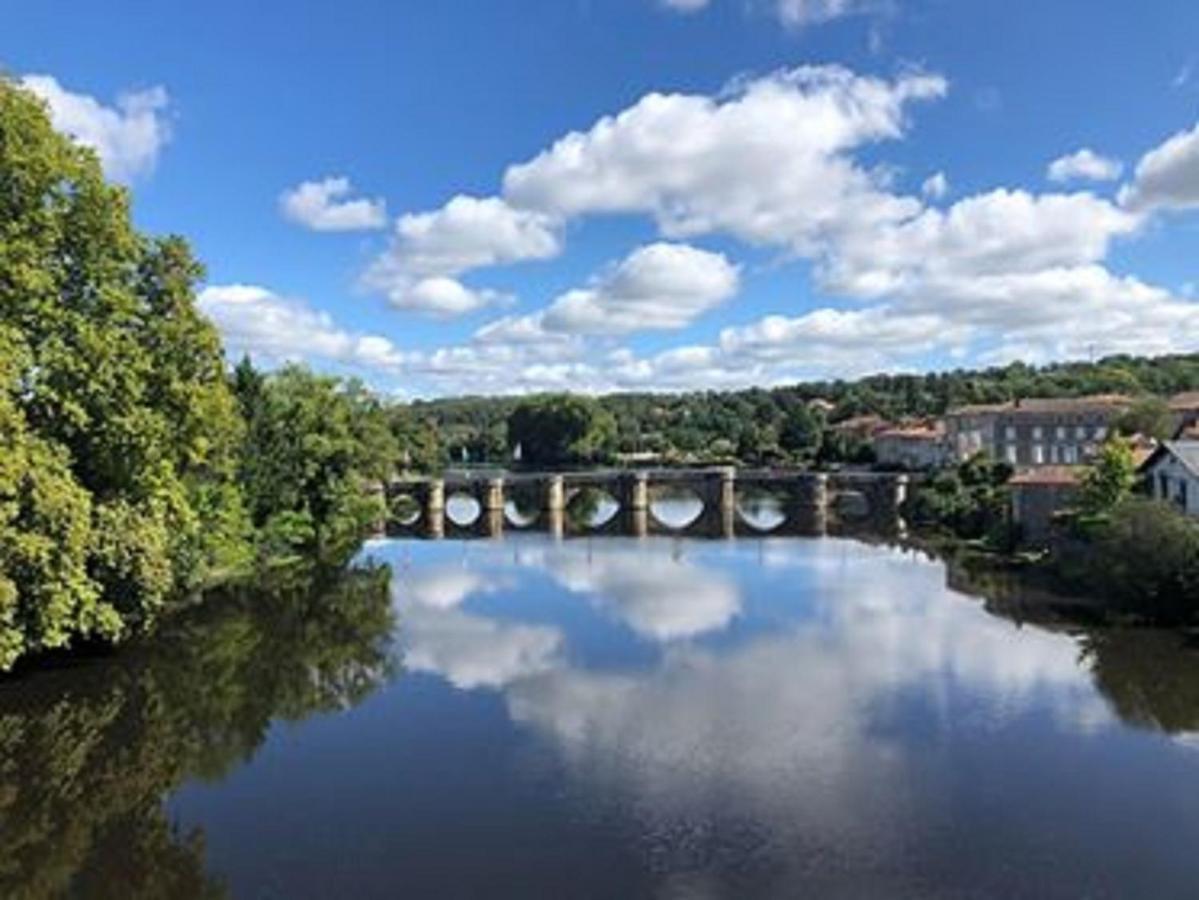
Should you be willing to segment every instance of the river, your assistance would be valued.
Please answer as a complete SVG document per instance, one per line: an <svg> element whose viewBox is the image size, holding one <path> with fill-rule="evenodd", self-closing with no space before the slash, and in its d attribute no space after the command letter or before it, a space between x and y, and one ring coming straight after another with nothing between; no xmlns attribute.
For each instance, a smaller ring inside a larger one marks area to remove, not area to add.
<svg viewBox="0 0 1199 900"><path fill-rule="evenodd" d="M978 598L950 589L944 564L908 550L839 539L640 540L519 535L496 541L375 540L364 545L351 568L220 593L147 639L112 654L54 664L0 683L0 895L7 897L381 897L1194 897L1199 870L1199 651L1176 632L1035 625L995 614Z"/></svg>

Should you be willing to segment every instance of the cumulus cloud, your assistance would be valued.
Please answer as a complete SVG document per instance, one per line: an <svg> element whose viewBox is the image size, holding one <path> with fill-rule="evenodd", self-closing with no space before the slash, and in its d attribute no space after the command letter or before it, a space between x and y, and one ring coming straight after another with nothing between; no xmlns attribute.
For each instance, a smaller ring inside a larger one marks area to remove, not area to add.
<svg viewBox="0 0 1199 900"><path fill-rule="evenodd" d="M208 285L198 296L198 308L213 321L221 332L231 356L246 353L272 363L315 358L385 372L398 372L407 360L389 339L379 335L353 333L338 327L329 314L315 309L302 301L281 296L264 287L244 284Z"/></svg>
<svg viewBox="0 0 1199 900"><path fill-rule="evenodd" d="M1120 177L1123 170L1123 164L1115 159L1102 156L1087 148L1082 148L1074 153L1057 158L1050 163L1047 170L1047 179L1059 183L1073 180L1112 181Z"/></svg>
<svg viewBox="0 0 1199 900"><path fill-rule="evenodd" d="M384 227L386 223L385 202L381 199L352 198L352 185L347 177L339 176L316 181L307 181L281 193L279 200L280 210L287 219L312 230L326 232L370 230Z"/></svg>
<svg viewBox="0 0 1199 900"><path fill-rule="evenodd" d="M711 0L659 0L660 4L664 7L683 14L697 12L706 8L709 4Z"/></svg>
<svg viewBox="0 0 1199 900"><path fill-rule="evenodd" d="M1000 189L962 199L946 210L930 208L906 220L869 229L844 233L830 250L821 275L827 290L865 298L918 290L923 280L946 273L967 276L1030 271L1096 262L1104 257L1113 238L1135 232L1140 220L1111 203L1088 193L1035 195L1022 190Z"/></svg>
<svg viewBox="0 0 1199 900"><path fill-rule="evenodd" d="M944 198L948 193L950 188L948 179L944 172L938 172L925 180L921 186L921 192L924 197L934 200Z"/></svg>
<svg viewBox="0 0 1199 900"><path fill-rule="evenodd" d="M859 168L847 154L858 146L901 137L906 127L905 109L913 102L941 97L948 87L940 76L910 72L892 81L859 76L841 67L802 67L735 85L718 97L652 93L617 115L602 118L587 131L570 133L530 161L510 167L504 177L504 196L515 205L562 217L601 213L645 213L654 217L664 235L677 238L726 231L751 243L783 244L806 249L831 231L901 218L919 209L918 202L886 192L884 174Z"/></svg>
<svg viewBox="0 0 1199 900"><path fill-rule="evenodd" d="M170 138L171 132L168 111L170 101L166 89L160 86L119 94L114 106L106 106L92 96L67 90L53 76L33 74L22 77L20 84L46 101L53 126L82 144L95 150L107 176L126 183L152 172L162 149Z"/></svg>
<svg viewBox="0 0 1199 900"><path fill-rule="evenodd" d="M1173 209L1179 210L1199 207L1199 123L1192 129L1178 133L1144 155L1138 162L1132 182L1120 191L1120 202L1130 210Z"/></svg>
<svg viewBox="0 0 1199 900"><path fill-rule="evenodd" d="M459 194L438 210L405 214L397 220L392 246L372 263L362 279L366 288L384 293L397 308L447 315L464 314L499 300L499 292L470 290L456 277L473 269L528 260L542 260L559 254L561 247L558 220L541 212L514 208L499 197L479 198Z"/></svg>
<svg viewBox="0 0 1199 900"><path fill-rule="evenodd" d="M738 286L738 270L721 254L707 252L684 244L656 243L638 248L622 261L595 278L588 287L572 290L559 297L545 312L543 319L545 329L575 334L624 334L644 330L678 330L734 295Z"/></svg>

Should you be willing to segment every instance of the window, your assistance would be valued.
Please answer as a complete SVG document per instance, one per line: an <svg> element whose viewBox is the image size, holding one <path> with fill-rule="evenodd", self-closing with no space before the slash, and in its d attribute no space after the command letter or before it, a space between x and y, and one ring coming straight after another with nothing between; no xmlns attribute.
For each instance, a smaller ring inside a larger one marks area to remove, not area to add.
<svg viewBox="0 0 1199 900"><path fill-rule="evenodd" d="M1169 477L1164 473L1159 473L1158 478L1158 495L1160 499L1168 499L1169 495Z"/></svg>
<svg viewBox="0 0 1199 900"><path fill-rule="evenodd" d="M1032 430L1032 434L1033 440L1039 441L1043 439L1043 430L1042 426L1034 426Z"/></svg>
<svg viewBox="0 0 1199 900"><path fill-rule="evenodd" d="M1018 462L1017 456L1017 445L1011 444L1005 448L1005 456L1008 463L1015 464Z"/></svg>
<svg viewBox="0 0 1199 900"><path fill-rule="evenodd" d="M1087 432L1086 427L1082 425L1077 425L1075 431L1075 437L1080 441L1085 440L1087 436Z"/></svg>
<svg viewBox="0 0 1199 900"><path fill-rule="evenodd" d="M1106 439L1108 430L1106 426L1100 425L1095 427L1094 432L1095 439L1101 442Z"/></svg>
<svg viewBox="0 0 1199 900"><path fill-rule="evenodd" d="M1005 435L1007 440L1011 441L1015 441L1017 437L1017 432L1016 427L1012 425L1008 425L1005 429Z"/></svg>
<svg viewBox="0 0 1199 900"><path fill-rule="evenodd" d="M1184 479L1179 479L1178 505L1185 511L1188 507L1188 482Z"/></svg>
<svg viewBox="0 0 1199 900"><path fill-rule="evenodd" d="M1072 445L1067 445L1062 448L1063 462L1066 464L1073 464L1077 463L1077 448Z"/></svg>
<svg viewBox="0 0 1199 900"><path fill-rule="evenodd" d="M1066 438L1066 430L1065 426L1060 425L1056 427L1056 437L1058 441L1064 441Z"/></svg>
<svg viewBox="0 0 1199 900"><path fill-rule="evenodd" d="M1044 446L1037 444L1032 447L1032 463L1035 465L1042 465L1045 461Z"/></svg>

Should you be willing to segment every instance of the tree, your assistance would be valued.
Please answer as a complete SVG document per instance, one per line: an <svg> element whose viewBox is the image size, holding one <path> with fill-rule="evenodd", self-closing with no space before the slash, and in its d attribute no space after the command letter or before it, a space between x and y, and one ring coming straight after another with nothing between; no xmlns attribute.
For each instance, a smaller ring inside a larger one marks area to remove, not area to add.
<svg viewBox="0 0 1199 900"><path fill-rule="evenodd" d="M785 450L794 454L803 454L817 450L821 442L822 424L819 418L805 405L799 405L788 415L779 431L779 444Z"/></svg>
<svg viewBox="0 0 1199 900"><path fill-rule="evenodd" d="M104 181L96 155L54 131L41 100L0 78L0 360L0 444L5 449L0 486L0 669L22 654L62 646L80 637L112 638L149 625L169 600L245 556L247 529L235 476L241 423L227 383L216 329L197 312L193 288L202 271L181 238L153 239L138 233L131 224L128 192Z"/></svg>
<svg viewBox="0 0 1199 900"><path fill-rule="evenodd" d="M1081 511L1090 516L1103 516L1130 494L1136 482L1136 467L1130 443L1126 439L1114 437L1103 444L1095 461L1088 469L1082 480L1079 497Z"/></svg>
<svg viewBox="0 0 1199 900"><path fill-rule="evenodd" d="M520 403L509 416L507 429L510 448L520 447L523 463L535 465L559 465L571 463L593 463L605 459L611 451L616 435L616 419L593 398L569 394L539 396Z"/></svg>
<svg viewBox="0 0 1199 900"><path fill-rule="evenodd" d="M1117 419L1117 428L1120 433L1128 436L1139 435L1160 440L1171 438L1174 427L1174 417L1167 402L1160 397L1148 396L1140 399Z"/></svg>
<svg viewBox="0 0 1199 900"><path fill-rule="evenodd" d="M1091 554L1090 587L1115 601L1127 610L1149 619L1170 623L1192 623L1199 619L1199 529L1171 504L1133 497L1124 499L1113 508Z"/></svg>
<svg viewBox="0 0 1199 900"><path fill-rule="evenodd" d="M242 465L245 494L254 525L263 531L264 548L269 552L289 552L328 549L359 536L364 528L383 514L377 497L366 491L367 485L389 476L399 457L383 407L357 383L345 384L293 364L263 379L253 378L245 371L236 379L241 407L249 412L246 448Z"/></svg>

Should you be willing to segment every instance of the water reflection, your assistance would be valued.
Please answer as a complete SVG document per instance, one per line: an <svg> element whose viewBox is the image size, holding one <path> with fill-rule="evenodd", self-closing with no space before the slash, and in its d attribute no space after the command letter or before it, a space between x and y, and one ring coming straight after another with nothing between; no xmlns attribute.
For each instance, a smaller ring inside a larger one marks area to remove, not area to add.
<svg viewBox="0 0 1199 900"><path fill-rule="evenodd" d="M695 522L704 511L704 501L691 490L678 486L665 485L654 491L650 504L650 511L658 522L670 529L683 529Z"/></svg>
<svg viewBox="0 0 1199 900"><path fill-rule="evenodd" d="M355 571L222 599L183 618L159 638L114 657L0 684L0 895L18 897L394 896L400 886L418 896L1188 896L1199 815L1184 788L1199 778L1199 650L1179 633L1034 625L994 613L1011 607L955 593L942 563L903 550L838 540L551 539L526 534L488 542L371 541ZM397 659L406 676L391 683Z"/></svg>
<svg viewBox="0 0 1199 900"><path fill-rule="evenodd" d="M276 719L297 722L316 713L355 706L393 674L389 648L394 619L387 598L387 570L362 567L351 572L293 573L268 589L235 590L173 623L157 638L105 660L29 675L0 685L0 895L7 898L90 897L217 897L225 894L221 879L205 872L205 836L199 828L180 829L163 810L163 797L190 778L218 782L253 756Z"/></svg>

